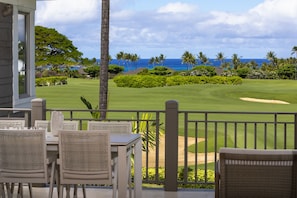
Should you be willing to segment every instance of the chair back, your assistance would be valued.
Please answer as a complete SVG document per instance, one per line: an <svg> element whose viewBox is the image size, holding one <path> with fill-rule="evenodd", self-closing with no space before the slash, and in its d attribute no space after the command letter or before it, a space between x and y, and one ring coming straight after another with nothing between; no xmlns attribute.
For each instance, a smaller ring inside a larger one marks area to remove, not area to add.
<svg viewBox="0 0 297 198"><path fill-rule="evenodd" d="M51 131L50 128L50 121L46 120L35 120L34 127L37 129L45 129L47 131Z"/></svg>
<svg viewBox="0 0 297 198"><path fill-rule="evenodd" d="M219 182L216 182L216 191L216 197L225 198L241 198L250 197L273 198L296 198L296 156L294 155L292 150L260 150L250 149L228 148L223 148L220 150L219 171Z"/></svg>
<svg viewBox="0 0 297 198"><path fill-rule="evenodd" d="M63 130L79 130L79 122L77 121L72 121L66 120L68 121L64 120L63 123Z"/></svg>
<svg viewBox="0 0 297 198"><path fill-rule="evenodd" d="M8 128L15 129L23 129L25 126L25 120L0 120L0 129L10 129Z"/></svg>
<svg viewBox="0 0 297 198"><path fill-rule="evenodd" d="M58 111L52 111L51 116L50 126L52 134L55 136L58 136L58 131L63 129L64 116L63 116L62 112Z"/></svg>
<svg viewBox="0 0 297 198"><path fill-rule="evenodd" d="M97 121L89 121L88 124L88 130L109 130L111 134L112 133L128 134L132 133L132 123L130 122L119 122L113 121L109 122Z"/></svg>
<svg viewBox="0 0 297 198"><path fill-rule="evenodd" d="M86 131L76 130L68 131L61 130L59 133L59 158L58 162L60 165L60 184L112 184L111 163L111 154L110 137L108 131Z"/></svg>
<svg viewBox="0 0 297 198"><path fill-rule="evenodd" d="M45 136L45 130L0 130L0 182L13 183L47 183L48 179Z"/></svg>

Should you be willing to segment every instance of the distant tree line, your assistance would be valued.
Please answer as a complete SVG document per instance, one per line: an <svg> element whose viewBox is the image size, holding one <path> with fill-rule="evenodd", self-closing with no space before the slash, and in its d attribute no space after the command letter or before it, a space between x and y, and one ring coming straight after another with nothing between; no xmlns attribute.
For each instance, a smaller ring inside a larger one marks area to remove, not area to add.
<svg viewBox="0 0 297 198"><path fill-rule="evenodd" d="M36 47L35 51L36 77L45 77L57 75L64 75L70 77L83 77L87 76L94 77L98 77L100 64L96 58L83 58L83 53L79 51L67 37L54 29L40 26L35 26L35 40ZM286 59L278 58L274 51L270 51L266 54L266 58L269 62L265 62L261 65L258 65L256 61L252 60L248 62L242 62L239 55L235 53L231 57L231 61L227 62L223 52L217 53L216 58L220 63L221 72L215 75L230 76L239 76L243 78L268 79L297 79L297 47L296 45L292 49L291 57ZM209 58L201 51L196 55L186 50L181 57L182 63L187 65L187 71L182 71L182 75L208 75L209 71L208 67L215 67L210 64ZM118 61L118 65L110 65L108 71L113 76L124 71L124 68L137 63L140 58L140 56L135 53L128 53L121 51L114 56ZM163 53L158 56L154 56L149 59L148 63L154 66L162 66L167 67L164 64L166 57ZM80 71L71 69L73 65L81 65L84 69ZM139 73L156 73L156 71L148 71L144 70ZM168 76L168 71L165 72L162 68L159 68L157 73L161 71ZM109 62L113 57L109 55ZM198 66L205 66L203 67L196 67ZM294 58L292 55L296 55Z"/></svg>

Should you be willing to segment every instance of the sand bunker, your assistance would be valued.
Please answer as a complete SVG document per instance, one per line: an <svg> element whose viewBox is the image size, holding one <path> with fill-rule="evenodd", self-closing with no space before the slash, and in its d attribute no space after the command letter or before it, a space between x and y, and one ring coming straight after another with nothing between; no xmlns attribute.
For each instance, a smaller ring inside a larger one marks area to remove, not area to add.
<svg viewBox="0 0 297 198"><path fill-rule="evenodd" d="M239 98L242 100L252 102L268 103L275 104L289 104L289 103L284 101L278 100L261 99L259 99L255 98L241 97L243 98Z"/></svg>
<svg viewBox="0 0 297 198"><path fill-rule="evenodd" d="M184 137L182 136L178 136L178 165L183 167L184 163L184 151L185 147L184 142ZM159 155L159 159L160 167L164 167L165 165L165 139L164 134L160 139ZM213 152L211 152L206 154L204 153L200 153L197 155L199 164L204 164L206 159L208 163L213 162L214 162L215 157ZM154 167L155 165L156 160L155 155L155 149L151 149L149 153L148 160L148 166L150 167ZM194 165L195 163L195 153L188 152L188 164L190 165ZM189 146L196 143L196 139L192 137L188 137L188 146ZM146 162L146 154L147 153L143 152L142 159L143 166L145 166ZM204 141L204 138L198 138L197 141L200 142Z"/></svg>

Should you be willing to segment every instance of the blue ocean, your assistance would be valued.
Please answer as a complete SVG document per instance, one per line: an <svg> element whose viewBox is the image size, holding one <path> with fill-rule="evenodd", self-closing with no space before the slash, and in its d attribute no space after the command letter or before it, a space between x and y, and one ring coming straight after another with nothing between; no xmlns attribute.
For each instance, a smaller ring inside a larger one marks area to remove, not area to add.
<svg viewBox="0 0 297 198"><path fill-rule="evenodd" d="M140 59L136 62L126 62L118 60L113 60L109 63L112 64L116 64L122 66L124 66L124 72L133 71L142 68L146 68L151 69L156 66L160 66L160 64L158 65L149 64L149 60L151 59ZM190 70L189 65L185 64L182 63L182 59L165 59L165 60L162 65L177 71ZM240 59L240 61L244 63L252 61L254 61L257 63L260 68L262 64L262 63L266 62L266 63L270 62L266 59ZM209 59L209 63L208 65L212 66L216 66L216 67L220 66L220 62L218 60L214 59ZM230 62L233 60L231 59L225 59L226 62Z"/></svg>

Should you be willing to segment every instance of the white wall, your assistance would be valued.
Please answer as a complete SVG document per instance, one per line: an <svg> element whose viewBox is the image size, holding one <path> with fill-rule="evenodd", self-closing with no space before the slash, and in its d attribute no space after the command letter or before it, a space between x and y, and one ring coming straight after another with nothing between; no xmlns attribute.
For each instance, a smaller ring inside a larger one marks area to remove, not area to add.
<svg viewBox="0 0 297 198"><path fill-rule="evenodd" d="M31 101L35 96L35 29L34 31L35 23L35 18L36 0L0 0L1 3L5 3L13 5L13 15L12 30L13 28L12 39L13 39L12 44L13 44L12 48L13 66L12 64L13 72L13 93L12 102L14 108L31 108ZM29 25L26 27L29 29L28 36L28 42L29 46L28 50L29 54L27 57L29 61L29 67L28 74L30 77L28 84L29 89L28 92L29 96L21 98L19 97L18 88L18 12L24 12L29 14Z"/></svg>
<svg viewBox="0 0 297 198"><path fill-rule="evenodd" d="M34 11L36 8L36 0L0 0L0 2L9 4L16 5L24 7L33 9Z"/></svg>

